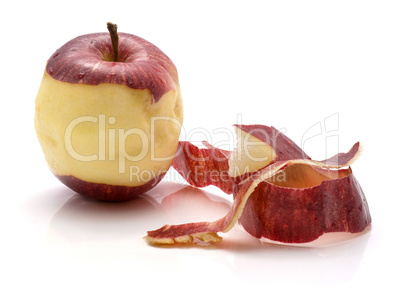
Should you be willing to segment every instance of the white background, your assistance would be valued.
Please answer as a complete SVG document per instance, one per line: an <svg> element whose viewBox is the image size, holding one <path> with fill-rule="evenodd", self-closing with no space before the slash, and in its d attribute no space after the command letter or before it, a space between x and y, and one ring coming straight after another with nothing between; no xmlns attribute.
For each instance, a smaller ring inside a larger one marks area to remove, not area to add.
<svg viewBox="0 0 402 294"><path fill-rule="evenodd" d="M401 210L400 168L401 162L400 107L397 103L402 97L402 6L400 1L202 1L131 1L7 1L1 8L1 149L1 262L1 293L126 293L138 291L196 292L245 291L321 293L326 292L360 293L366 290L394 293L401 291L399 270L401 262L400 238ZM48 170L33 129L34 101L47 59L58 47L78 35L106 30L106 21L116 22L120 31L136 34L156 44L172 59L178 68L185 108L184 139L194 141L207 139L212 143L233 145L232 123L272 125L282 130L316 160L339 151L347 151L357 140L363 144L364 152L352 168L366 195L373 220L370 230L358 237L324 246L305 248L262 244L237 226L225 235L222 244L209 247L159 248L149 246L142 238L148 230L156 229L166 223L213 219L223 216L230 206L231 198L214 189L199 190L188 188L173 201L161 206L162 197L185 186L171 182L183 182L172 172L165 182L139 199L123 204L105 204L87 201L59 183Z"/></svg>

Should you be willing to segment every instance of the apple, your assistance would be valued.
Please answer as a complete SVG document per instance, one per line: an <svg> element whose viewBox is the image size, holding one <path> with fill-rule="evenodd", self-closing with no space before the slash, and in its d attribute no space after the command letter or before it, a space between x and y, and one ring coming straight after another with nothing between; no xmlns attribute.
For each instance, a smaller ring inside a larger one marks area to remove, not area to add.
<svg viewBox="0 0 402 294"><path fill-rule="evenodd" d="M188 142L180 142L180 145L192 147L183 148L174 161L173 166L190 184L201 187L211 184L219 187L228 194L233 193L234 199L233 205L227 214L217 221L164 226L157 230L149 231L146 240L152 244L198 243L218 242L222 240L217 232L228 232L238 221L250 235L260 239L266 239L286 243L305 243L315 240L325 233L336 232L346 232L355 233L362 232L372 222L366 198L350 167L361 153L361 146L358 141L347 153L340 153L328 159L321 161L312 160L290 139L274 128L261 125L235 125L238 132L238 146L233 152L223 151L207 144L207 149L199 149ZM215 182L210 175L219 173L214 178ZM199 175L200 166L202 171L204 176Z"/></svg>
<svg viewBox="0 0 402 294"><path fill-rule="evenodd" d="M176 151L183 118L183 106L177 70L172 61L159 49L149 42L135 35L117 32L117 26L108 22L109 33L94 33L76 37L58 49L47 62L35 103L35 129L46 160L51 171L60 181L78 193L94 199L106 201L122 201L134 198L152 188L161 180L171 165Z"/></svg>

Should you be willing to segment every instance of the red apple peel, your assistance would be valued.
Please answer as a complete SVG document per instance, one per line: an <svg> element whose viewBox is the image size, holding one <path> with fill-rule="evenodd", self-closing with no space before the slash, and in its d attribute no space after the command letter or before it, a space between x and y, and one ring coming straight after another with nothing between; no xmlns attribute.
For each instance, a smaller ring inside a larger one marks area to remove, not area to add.
<svg viewBox="0 0 402 294"><path fill-rule="evenodd" d="M179 141L177 154L172 164L172 165L187 182L192 185L198 187L205 187L209 185L214 185L218 187L227 194L233 193L233 182L228 173L229 166L228 163L228 159L230 155L230 151L223 150L215 147L204 141L203 144L208 148L202 149L186 141Z"/></svg>
<svg viewBox="0 0 402 294"><path fill-rule="evenodd" d="M202 142L206 148L200 148L187 141L179 141L178 150L172 165L187 182L192 185L201 188L210 185L216 186L226 193L229 194L233 193L234 186L251 175L249 172L237 177L231 177L229 174L229 159L232 152L217 148L205 141ZM266 143L267 145L271 145L277 154L273 162L278 160L303 159L310 159L310 157L301 150L295 143L282 133L273 127L261 125L235 125L236 128L242 130Z"/></svg>
<svg viewBox="0 0 402 294"><path fill-rule="evenodd" d="M322 181L319 185L305 188L279 187L266 180L261 182L250 195L240 218L239 222L248 233L257 238L265 238L275 241L286 243L304 243L312 241L325 233L334 232L344 232L357 233L363 231L371 221L367 201L360 186L349 168L338 171L328 170L327 172L332 174L330 179ZM309 165L300 165L303 170ZM313 177L311 171L309 177ZM297 166L293 165L289 168Z"/></svg>
<svg viewBox="0 0 402 294"><path fill-rule="evenodd" d="M281 161L293 159L310 159L310 157L296 144L289 138L281 132L275 128L271 126L259 125L233 125L238 129L244 131L250 135L255 137L269 145L273 148L276 154L274 161Z"/></svg>
<svg viewBox="0 0 402 294"><path fill-rule="evenodd" d="M195 242L199 240L206 242L217 242L222 240L217 232L227 232L239 221L248 233L257 238L263 237L273 240L288 243L303 243L313 241L323 234L330 232L348 232L355 233L363 231L371 222L371 218L366 199L362 190L349 167L358 157L361 151L360 143L356 143L347 153L340 153L324 161L312 161L295 147L296 152L281 152L278 148L286 149L295 143L289 140L286 144L276 144L276 151L284 160L274 161L264 168L254 173L238 184L231 182L234 192L234 203L225 217L213 222L205 222L176 225L167 225L157 230L148 232L147 240L152 244L167 244ZM180 167L185 166L182 161L190 156L179 153L177 159ZM207 182L198 183L192 178L190 184L203 187ZM200 154L199 149L193 145L190 150L196 154ZM208 155L215 149L211 145L207 145ZM184 173L182 169L178 171L188 179L189 172ZM189 168L194 167L194 162L185 167ZM218 184L212 180L210 184ZM251 127L247 126L241 128L246 129ZM258 129L262 126L253 126ZM191 143L181 142L186 145Z"/></svg>

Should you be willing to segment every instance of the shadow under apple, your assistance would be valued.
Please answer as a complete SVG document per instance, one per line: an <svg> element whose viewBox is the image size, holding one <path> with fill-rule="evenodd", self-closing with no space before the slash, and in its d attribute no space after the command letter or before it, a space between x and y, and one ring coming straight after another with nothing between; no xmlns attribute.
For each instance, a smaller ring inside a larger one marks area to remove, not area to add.
<svg viewBox="0 0 402 294"><path fill-rule="evenodd" d="M183 222L207 220L212 220L225 214L230 208L230 201L200 189L189 186L171 182L162 182L153 189L130 201L124 202L101 202L83 197L75 193L56 213L50 222L47 232L46 243L52 249L60 249L64 251L75 250L90 250L91 246L96 247L109 247L133 246L141 241L141 245L147 246L143 239L147 231L170 222Z"/></svg>
<svg viewBox="0 0 402 294"><path fill-rule="evenodd" d="M125 239L129 236L133 236L142 231L142 235L147 226L157 222L158 217L164 216L164 212L160 205L148 195L144 194L133 200L125 202L107 203L85 198L78 194L75 194L60 208L51 221L48 230L48 239L56 239L71 243L78 243L82 242L99 243L106 241Z"/></svg>

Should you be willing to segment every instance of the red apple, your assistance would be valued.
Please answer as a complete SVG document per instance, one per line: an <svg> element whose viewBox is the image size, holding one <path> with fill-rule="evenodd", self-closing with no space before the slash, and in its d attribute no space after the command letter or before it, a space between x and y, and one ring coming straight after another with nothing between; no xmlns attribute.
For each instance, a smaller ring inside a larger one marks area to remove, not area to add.
<svg viewBox="0 0 402 294"><path fill-rule="evenodd" d="M362 148L358 142L346 153L340 153L324 161L313 161L292 141L274 128L259 125L237 126L240 131L239 141L247 140L248 134L253 137L247 142L240 142L232 154L226 153L227 162L221 160L219 164L214 164L214 147L210 146L202 151L193 146L178 154L173 165L188 182L196 186L203 187L207 183L223 188L225 192L232 193L228 187L232 187L234 202L228 214L215 222L206 222L166 226L154 231L149 231L146 239L153 244L170 244L188 242L216 242L222 239L217 233L229 231L237 221L254 237L289 243L303 243L313 241L323 234L331 232L346 232L355 233L363 231L371 222L371 217L363 191L352 173L350 166L358 157ZM208 174L216 172L222 175L227 174L231 169L237 172L230 177L218 176L224 182L208 181L197 182L197 179L209 179ZM207 175L195 177L196 170L200 165L206 167L202 170ZM201 158L198 162L187 158ZM233 166L239 164L241 168L236 170ZM261 168L261 161L267 165ZM218 154L223 154L223 150L218 150ZM179 143L187 146L189 143ZM247 146L253 146L248 151ZM239 155L247 157L242 159Z"/></svg>
<svg viewBox="0 0 402 294"><path fill-rule="evenodd" d="M116 33L117 26L108 23L109 33L97 33L80 36L68 42L56 51L48 60L36 101L35 126L38 138L50 169L62 182L80 194L100 200L111 201L119 201L131 199L155 186L170 167L176 151L183 117L183 108L177 69L171 60L157 47L144 39L127 33Z"/></svg>

